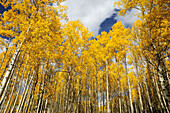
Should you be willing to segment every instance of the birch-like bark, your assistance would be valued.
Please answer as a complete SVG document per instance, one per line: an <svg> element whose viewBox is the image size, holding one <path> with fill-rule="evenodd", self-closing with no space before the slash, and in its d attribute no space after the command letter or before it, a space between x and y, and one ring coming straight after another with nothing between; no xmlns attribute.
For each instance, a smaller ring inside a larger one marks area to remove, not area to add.
<svg viewBox="0 0 170 113"><path fill-rule="evenodd" d="M124 99L122 99L124 107L124 112L127 113L127 107L126 100ZM124 89L123 88L122 86L122 90L126 96L126 93ZM122 92L122 96L123 98L123 94Z"/></svg>
<svg viewBox="0 0 170 113"><path fill-rule="evenodd" d="M79 113L80 113L81 109L81 94L80 89L81 91L81 85L82 75L80 75L79 86L77 96L78 94L77 99L78 104L77 111Z"/></svg>
<svg viewBox="0 0 170 113"><path fill-rule="evenodd" d="M23 100L21 104L21 109L20 107L19 113L21 113L24 106L25 101L28 93L28 89L29 89L32 82L33 77L32 76L29 82L28 87L29 88L27 88L25 93L24 94Z"/></svg>
<svg viewBox="0 0 170 113"><path fill-rule="evenodd" d="M107 109L107 113L110 113L110 111L109 104L110 106L109 97L109 84L108 79L109 75L108 68L108 60L106 58L106 91L107 91L106 95Z"/></svg>
<svg viewBox="0 0 170 113"><path fill-rule="evenodd" d="M5 73L7 67L8 67L10 59L11 59L12 55L12 53L11 53L9 58L3 71L0 78L1 79Z"/></svg>
<svg viewBox="0 0 170 113"><path fill-rule="evenodd" d="M154 72L154 70L152 67L153 75L152 80L155 86L158 97L158 99L163 110L163 112L167 111L165 112L169 113L169 110L166 103L164 96L161 96L161 94L162 90L161 92L157 82L156 76ZM163 94L162 93L162 95L163 95Z"/></svg>
<svg viewBox="0 0 170 113"><path fill-rule="evenodd" d="M134 113L134 107L133 109L132 99L131 90L130 83L128 75L128 72L126 60L126 55L125 57L125 63L124 61L125 65L126 75L128 83L128 85L129 97L130 103L131 113Z"/></svg>
<svg viewBox="0 0 170 113"><path fill-rule="evenodd" d="M99 81L98 85L99 83L98 90L98 99L99 97L98 102L99 111L97 112L100 112L100 102L101 98L100 89L101 87L100 82L100 78L97 80L99 80L98 83Z"/></svg>
<svg viewBox="0 0 170 113"><path fill-rule="evenodd" d="M167 71L166 70L166 66L164 66L165 64L164 60L157 51L157 47L155 46L154 42L152 42L152 46L154 50L154 52L156 56L156 63L155 63L152 61L148 59L146 60L153 65L157 70L158 74L158 78L160 79L158 79L162 90L161 90L166 102L166 104L168 107L169 109L170 107L170 99L169 92L170 94L169 83L169 75Z"/></svg>
<svg viewBox="0 0 170 113"><path fill-rule="evenodd" d="M13 106L11 110L11 113L13 113L13 111L15 107L19 94L19 93L21 89L21 87L23 83L23 79L24 73L26 69L28 61L27 59L27 62L24 67L23 72L22 70L21 80L19 84L19 88L14 102ZM21 63L22 65L22 62ZM19 72L19 69L18 70ZM17 76L17 75L16 74L16 76Z"/></svg>
<svg viewBox="0 0 170 113"><path fill-rule="evenodd" d="M24 37L23 42L21 42L21 43L18 48L17 48L15 53L14 54L10 63L7 71L1 83L0 88L0 97L1 97L5 87L6 87L6 83L8 82L10 74L15 65L15 64L18 59L18 58L20 55L22 47L22 44L25 43L25 39ZM30 26L26 32L27 34L29 32L30 28Z"/></svg>
<svg viewBox="0 0 170 113"><path fill-rule="evenodd" d="M167 84L168 80L165 80L163 76L164 75L158 72L158 78L162 91L161 89L163 100L165 107L166 108L170 108L170 99L169 92L170 94L169 88L169 84L168 82ZM161 68L158 70L163 70L162 69L159 65L158 68ZM170 111L168 109L166 110ZM160 72L161 72L162 71L160 71ZM167 86L166 87L166 85L167 85Z"/></svg>
<svg viewBox="0 0 170 113"><path fill-rule="evenodd" d="M28 76L27 74L27 77L23 91L23 95L22 93L21 98L18 106L17 113L21 112L20 111L21 104L23 100L24 95L25 97L25 92L28 82L31 71L31 67L29 70ZM26 62L26 64L27 64L27 63ZM23 81L23 80L22 79L22 81Z"/></svg>
<svg viewBox="0 0 170 113"><path fill-rule="evenodd" d="M151 112L153 112L152 105L149 93L148 86L146 78L146 75L144 71L143 74L142 73L144 80L144 82L146 90L147 97L148 99L149 105Z"/></svg>
<svg viewBox="0 0 170 113"><path fill-rule="evenodd" d="M68 113L68 109L69 101L68 103L69 99L69 94L70 82L71 76L70 78L71 66L68 74L68 78L66 86L66 89L65 100L66 98L65 103L65 110L64 108L65 113Z"/></svg>
<svg viewBox="0 0 170 113"><path fill-rule="evenodd" d="M46 113L47 110L45 109L47 109L48 99L46 99L45 102L44 113ZM59 112L60 112L60 111L59 110Z"/></svg>
<svg viewBox="0 0 170 113"><path fill-rule="evenodd" d="M32 84L34 85L34 88L31 94L30 95L30 96L26 110L26 113L28 112L28 109L29 111L30 112L32 111L30 110L29 109L30 108L31 110L31 105L32 105L34 97L34 93L36 84ZM34 75L33 74L33 76L34 76ZM32 85L32 87L33 87L33 86Z"/></svg>
<svg viewBox="0 0 170 113"><path fill-rule="evenodd" d="M118 62L116 57L116 61L117 73L117 77L118 89L119 103L119 113L122 113L122 107L121 98L121 94L120 81L119 68L119 62Z"/></svg>
<svg viewBox="0 0 170 113"><path fill-rule="evenodd" d="M62 111L61 110L62 104L63 103L62 100L64 93L63 95L64 92L63 91L64 86L62 86L63 88L61 88L61 94L59 95L59 99L58 112ZM48 99L47 100L48 102ZM46 106L46 108L47 108L47 107Z"/></svg>
<svg viewBox="0 0 170 113"><path fill-rule="evenodd" d="M139 103L140 109L140 111L143 112L143 104L142 99L140 86L139 77L138 68L137 59L135 59L135 63L136 73L137 83L137 87L139 95L139 101L140 105Z"/></svg>
<svg viewBox="0 0 170 113"><path fill-rule="evenodd" d="M31 85L29 87L31 88L28 88L29 91L27 95L26 96L26 100L24 101L26 101L24 105L23 112L24 113L26 113L26 110L30 101L31 101L31 97L32 93L33 84L29 84Z"/></svg>
<svg viewBox="0 0 170 113"><path fill-rule="evenodd" d="M1 106L0 107L0 113L2 113L3 110L5 106L3 106L4 103L7 98L5 95L4 100L5 101L3 101Z"/></svg>
<svg viewBox="0 0 170 113"><path fill-rule="evenodd" d="M18 76L19 70L22 64L22 62L24 57L24 53L23 52L22 58L16 74L16 78ZM15 101L17 96L14 98L14 104L15 104ZM14 107L12 107L13 109ZM10 105L11 106L11 105ZM10 108L11 108L11 107ZM8 113L9 113L9 112Z"/></svg>
<svg viewBox="0 0 170 113"><path fill-rule="evenodd" d="M43 79L43 83L41 91L40 97L37 110L37 113L39 113L41 109L41 105L43 100L41 99L43 99L43 95L44 91L43 92L44 88L44 85L45 81ZM51 102L51 104L52 104L52 103Z"/></svg>
<svg viewBox="0 0 170 113"><path fill-rule="evenodd" d="M4 100L4 96L5 97L8 90L8 89L10 82L10 81L13 76L12 76L15 71L15 69L17 68L13 68L11 73L9 77L9 79L6 84L6 86L2 95L0 102L0 106L1 106ZM14 66L16 67L16 65Z"/></svg>
<svg viewBox="0 0 170 113"><path fill-rule="evenodd" d="M6 84L8 81L10 77L11 72L15 65L16 61L19 56L22 44L21 45L19 48L20 49L17 49L12 58L11 63L10 63L7 71L1 83L0 88L0 98L2 95L4 90L7 85Z"/></svg>
<svg viewBox="0 0 170 113"><path fill-rule="evenodd" d="M147 63L148 67L147 68L150 75L151 71L152 73L150 76L152 77L152 81L156 90L156 91L158 98L159 101L161 106L161 109L164 109L164 106L162 101L161 96L159 92L160 92L157 82L156 77L154 72L153 67L152 67L148 64Z"/></svg>
<svg viewBox="0 0 170 113"><path fill-rule="evenodd" d="M16 76L14 79L14 85L13 85L11 93L7 103L6 108L5 107L4 113L6 113L11 100L15 87L17 78Z"/></svg>

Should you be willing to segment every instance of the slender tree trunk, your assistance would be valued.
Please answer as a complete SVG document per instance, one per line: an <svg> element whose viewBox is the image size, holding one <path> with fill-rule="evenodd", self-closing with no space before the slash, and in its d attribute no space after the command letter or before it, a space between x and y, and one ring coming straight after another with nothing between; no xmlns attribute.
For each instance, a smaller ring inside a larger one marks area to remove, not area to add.
<svg viewBox="0 0 170 113"><path fill-rule="evenodd" d="M21 104L21 109L20 107L19 113L22 112L23 107L24 109L24 105L28 92L28 91L32 82L33 77L31 77L30 82L29 80L28 88L27 88L25 93L23 97L23 100Z"/></svg>
<svg viewBox="0 0 170 113"><path fill-rule="evenodd" d="M30 101L31 101L31 94L33 86L33 83L31 86L31 83L29 87L31 88L28 88L29 91L27 95L26 96L26 100L24 101L26 101L23 109L23 113L26 113L26 110Z"/></svg>
<svg viewBox="0 0 170 113"><path fill-rule="evenodd" d="M12 98L15 87L16 83L17 77L14 78L15 82L14 80L14 85L13 85L11 93L8 101L6 107L4 111L4 113L6 113L11 100L11 98Z"/></svg>
<svg viewBox="0 0 170 113"><path fill-rule="evenodd" d="M9 104L9 109L7 113L10 113L11 109L11 105L12 106L14 102L13 102L16 96L16 92L17 94L16 90L13 94L11 102L11 104Z"/></svg>
<svg viewBox="0 0 170 113"><path fill-rule="evenodd" d="M110 106L109 101L109 84L108 79L109 75L108 68L108 60L106 58L106 91L107 91L106 95L107 109L107 113L110 113L110 109L109 106Z"/></svg>
<svg viewBox="0 0 170 113"><path fill-rule="evenodd" d="M22 64L23 62L22 62L24 58L24 55L26 55L23 53L19 67L18 67L18 70L17 70L16 77L18 76L19 71ZM11 113L12 113L15 106L16 100L18 98L18 95L16 95L15 99L14 99L14 104L13 107L12 106ZM18 93L17 94L18 94Z"/></svg>
<svg viewBox="0 0 170 113"><path fill-rule="evenodd" d="M59 102L58 109L58 113L61 111L61 107L63 107L62 104L63 103L65 102L62 102L63 95L64 91L63 93L63 88L61 88L61 94L59 96ZM62 87L64 87L63 85Z"/></svg>
<svg viewBox="0 0 170 113"><path fill-rule="evenodd" d="M10 59L11 59L12 55L12 53L11 53L8 60L4 69L1 75L0 79L1 79L6 71L7 66L8 67Z"/></svg>
<svg viewBox="0 0 170 113"><path fill-rule="evenodd" d="M0 98L2 95L4 90L7 85L6 84L9 80L11 72L12 72L12 70L14 67L18 57L19 57L20 52L21 48L20 46L19 49L17 49L12 58L12 59L11 63L10 63L7 71L1 83L0 88ZM21 43L21 45L22 45L22 44Z"/></svg>
<svg viewBox="0 0 170 113"><path fill-rule="evenodd" d="M3 101L1 106L0 107L0 113L2 113L3 110L5 106L3 106L4 103L7 98L5 95L4 100L5 101Z"/></svg>
<svg viewBox="0 0 170 113"><path fill-rule="evenodd" d="M37 113L39 113L41 109L41 105L43 100L43 96L44 84L44 80L43 83L41 91L40 97L37 110ZM52 104L52 103L51 102L51 104Z"/></svg>
<svg viewBox="0 0 170 113"><path fill-rule="evenodd" d="M124 108L124 112L127 113L127 108L126 99L121 99L123 100ZM126 94L125 89L124 91L122 86L122 91L123 91L125 96L124 96L125 98ZM123 98L123 94L122 92L122 96Z"/></svg>
<svg viewBox="0 0 170 113"><path fill-rule="evenodd" d="M148 86L146 78L146 75L144 71L143 73L144 83L146 88L146 92L149 104L149 105L151 112L153 112L152 105L149 93Z"/></svg>
<svg viewBox="0 0 170 113"><path fill-rule="evenodd" d="M117 73L117 77L118 89L119 103L119 113L122 113L122 107L121 98L121 94L120 81L119 68L119 62L118 62L116 57L116 61Z"/></svg>
<svg viewBox="0 0 170 113"><path fill-rule="evenodd" d="M99 80L98 83L99 81L98 85L99 83L98 90L98 94L99 98L98 101L99 113L100 113L100 104L101 98L100 89L101 87L100 82L100 78L97 80Z"/></svg>
<svg viewBox="0 0 170 113"><path fill-rule="evenodd" d="M10 81L13 76L13 73L15 73L15 70L16 68L13 68L11 73L9 77L9 79L6 84L6 86L4 90L3 94L0 101L0 106L1 106L4 100L4 96L5 97L8 90L9 84L10 86ZM16 67L16 65L14 66Z"/></svg>
<svg viewBox="0 0 170 113"><path fill-rule="evenodd" d="M139 101L140 105L139 103L140 109L140 111L143 112L143 104L141 94L140 84L139 79L138 66L137 59L135 59L135 63L136 73L137 83L137 87L139 95Z"/></svg>
<svg viewBox="0 0 170 113"><path fill-rule="evenodd" d="M44 113L46 113L47 109L46 111L47 108L48 100L47 98L45 102ZM60 112L60 111L59 110L59 112Z"/></svg>
<svg viewBox="0 0 170 113"><path fill-rule="evenodd" d="M165 108L168 108L169 107L170 108L170 96L169 96L170 91L169 91L169 85L166 84L169 84L169 83L167 83L169 81L164 79L163 75L158 72L158 79L162 90L161 91L162 92L162 96L163 96L163 101L166 101L164 102ZM169 113L169 110L167 109ZM159 70L161 69L162 70L161 68ZM169 106L167 107L167 106ZM159 67L158 67L159 68ZM161 72L161 71L160 71ZM167 86L166 86L167 85Z"/></svg>
<svg viewBox="0 0 170 113"><path fill-rule="evenodd" d="M158 99L161 105L161 107L163 110L163 112L167 111L165 112L169 113L168 106L167 108L166 102L164 96L161 96L161 92L158 86L157 79L156 81L156 76L153 69L152 67L153 73L153 77L152 78L154 85L155 83L156 90L158 97ZM162 98L161 99L161 97L162 97Z"/></svg>
<svg viewBox="0 0 170 113"><path fill-rule="evenodd" d="M29 70L29 74L27 76L26 83L25 81L25 86L23 90L23 93L22 93L20 101L18 106L17 113L21 112L20 111L21 104L25 95L26 95L25 92L25 91L27 87L28 82L31 71L31 67ZM26 64L27 66L27 63Z"/></svg>
<svg viewBox="0 0 170 113"><path fill-rule="evenodd" d="M161 96L159 92L160 92L157 82L155 74L153 68L148 65L148 71L150 72L151 69L152 71L152 76L151 74L152 78L152 79L154 86L155 87L158 98L159 101L162 109L164 109L164 106L162 101Z"/></svg>
<svg viewBox="0 0 170 113"><path fill-rule="evenodd" d="M14 102L13 106L11 110L11 113L13 113L14 107L15 109L16 104L19 94L19 93L21 89L21 87L23 83L23 79L24 73L26 69L28 61L27 62L22 72L21 78L21 82L20 80L18 91ZM22 62L21 63L22 65ZM21 66L21 65L20 64L20 66ZM19 68L20 68L20 67L19 66ZM19 72L19 69L18 70ZM16 74L16 76L17 76L17 75Z"/></svg>
<svg viewBox="0 0 170 113"><path fill-rule="evenodd" d="M158 78L161 87L164 98L165 98L166 104L168 107L169 109L170 107L170 99L169 92L170 94L169 83L169 76L167 70L166 72L166 68L165 63L163 58L160 57L164 57L164 56L157 52L157 48L154 43L155 42L152 42L152 46L154 50L155 56L156 54L156 63L155 63L151 60L150 60L147 58L146 58L148 62L152 64L157 70L158 74L158 76L159 80Z"/></svg>
<svg viewBox="0 0 170 113"><path fill-rule="evenodd" d="M70 81L70 74L68 75L68 79L66 87L65 101L65 113L68 113L68 107L69 101L68 103L69 99L69 95Z"/></svg>
<svg viewBox="0 0 170 113"><path fill-rule="evenodd" d="M131 90L130 83L128 75L128 72L126 60L126 55L125 57L125 65L126 75L128 83L128 85L129 97L130 103L131 113L134 113L133 104L132 103L132 99Z"/></svg>
<svg viewBox="0 0 170 113"><path fill-rule="evenodd" d="M105 97L104 92L105 91L104 88L104 74L102 70L103 77L103 113L105 112L104 109L105 102L104 101L105 100L104 97Z"/></svg>
<svg viewBox="0 0 170 113"><path fill-rule="evenodd" d="M32 108L31 106L32 106L33 100L34 100L34 91L35 91L36 84L37 82L35 82L33 85L35 86L32 86L33 87L33 90L32 93L30 94L30 98L29 98L28 105L27 104L26 113L28 112L28 110L29 110L29 112L31 112L31 108ZM30 110L29 109L30 109Z"/></svg>

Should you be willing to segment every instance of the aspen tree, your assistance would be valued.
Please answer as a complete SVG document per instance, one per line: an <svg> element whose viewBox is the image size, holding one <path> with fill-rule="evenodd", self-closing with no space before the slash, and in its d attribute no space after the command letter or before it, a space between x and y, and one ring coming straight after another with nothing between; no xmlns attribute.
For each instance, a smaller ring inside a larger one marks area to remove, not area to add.
<svg viewBox="0 0 170 113"><path fill-rule="evenodd" d="M169 45L169 41L168 37L169 33L167 28L169 24L168 21L168 10L166 10L170 7L166 4L169 4L168 0L163 0L159 1L155 0L143 1L135 1L137 0L132 1L124 0L120 0L122 1L118 2L119 5L123 6L122 14L126 12L124 11L134 8L135 8L141 11L140 12L139 18L142 18L134 24L137 26L139 35L138 40L140 41L141 49L144 51L143 54L144 57L148 59L145 60L150 63L155 69L158 73L159 82L161 87L162 93L163 91L162 96L165 97L166 103L169 106L170 101L169 92L168 74L164 60L166 57L165 53L168 51Z"/></svg>

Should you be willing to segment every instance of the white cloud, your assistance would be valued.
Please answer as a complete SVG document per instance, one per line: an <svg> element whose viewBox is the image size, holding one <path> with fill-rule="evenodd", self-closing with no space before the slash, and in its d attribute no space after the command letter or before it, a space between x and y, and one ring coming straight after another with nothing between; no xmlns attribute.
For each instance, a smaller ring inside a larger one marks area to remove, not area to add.
<svg viewBox="0 0 170 113"><path fill-rule="evenodd" d="M71 20L79 19L85 26L89 28L89 31L91 31L96 35L97 35L100 28L100 24L107 18L111 16L114 12L114 2L115 2L120 0L68 0L61 4L69 6L68 7L67 13L70 21ZM122 21L125 26L129 26L129 25L133 24L133 22L137 20L137 17L133 16L135 14L136 10L134 8L132 11L126 12L128 13L124 16L126 17L118 16L115 18L119 20L117 21Z"/></svg>
<svg viewBox="0 0 170 113"><path fill-rule="evenodd" d="M94 31L93 32L96 36L97 34L98 33L100 24L107 18L111 16L113 13L114 6L113 6L115 1L119 1L117 0L69 0L67 1L63 4L68 6L68 11L67 11L69 19L72 20L78 19L86 26L84 27L88 27L90 31Z"/></svg>
<svg viewBox="0 0 170 113"><path fill-rule="evenodd" d="M131 11L127 11L125 16L122 16L118 15L115 19L119 20L117 21L122 21L122 23L126 26L131 26L135 21L139 19L136 15L135 17L135 14L140 12L140 11L136 9L132 9Z"/></svg>

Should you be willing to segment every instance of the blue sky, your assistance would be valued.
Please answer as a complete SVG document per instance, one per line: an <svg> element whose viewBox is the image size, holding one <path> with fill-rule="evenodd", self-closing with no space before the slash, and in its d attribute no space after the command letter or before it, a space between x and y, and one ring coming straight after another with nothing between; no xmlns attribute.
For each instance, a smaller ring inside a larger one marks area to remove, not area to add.
<svg viewBox="0 0 170 113"><path fill-rule="evenodd" d="M79 19L84 25L84 26L89 28L89 31L92 31L96 37L101 31L108 31L110 30L112 25L118 20L118 21L122 21L125 27L131 27L135 20L136 21L138 19L134 14L139 11L132 9L131 11L127 11L127 15L126 13L125 17L121 16L118 15L118 8L116 7L114 7L114 2L120 1L118 0L67 0L61 4L64 5L68 6L67 15L68 13L69 20L74 20ZM3 8L1 4L0 5L0 13L4 12L5 9Z"/></svg>
<svg viewBox="0 0 170 113"><path fill-rule="evenodd" d="M125 26L126 27L131 27L134 22L135 21L139 18L133 15L138 11L134 9L130 11L127 11L127 15L126 13L125 17L119 16L118 13L117 7L114 7L114 2L120 1L118 0L68 0L61 4L68 6L68 8L67 13L70 20L73 20L78 19L96 35L102 31L106 31L110 30L110 28L117 20L122 22Z"/></svg>

